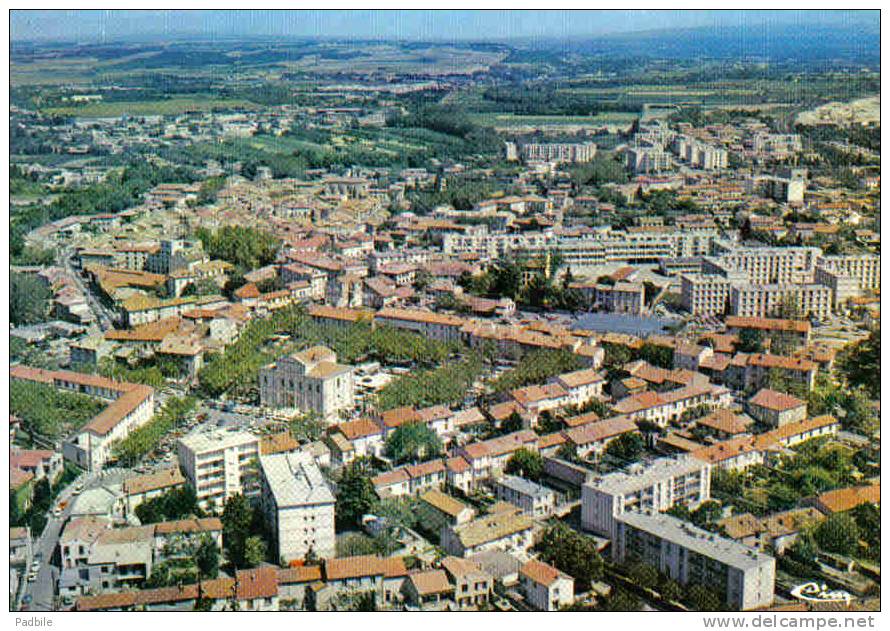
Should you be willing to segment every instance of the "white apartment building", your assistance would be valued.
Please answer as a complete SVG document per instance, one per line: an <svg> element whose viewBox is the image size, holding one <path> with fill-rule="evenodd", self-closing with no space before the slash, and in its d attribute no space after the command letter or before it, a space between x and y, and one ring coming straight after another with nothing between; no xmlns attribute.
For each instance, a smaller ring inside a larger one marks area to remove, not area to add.
<svg viewBox="0 0 890 631"><path fill-rule="evenodd" d="M737 316L762 318L778 316L783 305L795 302L802 315L823 320L830 316L833 303L833 293L831 288L824 285L811 284L749 284L732 286L730 292L730 309L732 314Z"/></svg>
<svg viewBox="0 0 890 631"><path fill-rule="evenodd" d="M728 153L725 149L705 143L687 136L679 136L672 142L672 147L680 159L688 163L693 167L708 170L724 169L728 167Z"/></svg>
<svg viewBox="0 0 890 631"><path fill-rule="evenodd" d="M822 256L818 262L818 266L855 281L859 290L879 290L881 285L880 274L880 256L873 254L857 254L850 255Z"/></svg>
<svg viewBox="0 0 890 631"><path fill-rule="evenodd" d="M670 170L672 166L671 155L660 146L636 146L629 148L626 152L627 167L637 174L644 173L659 173L665 171Z"/></svg>
<svg viewBox="0 0 890 631"><path fill-rule="evenodd" d="M631 466L628 472L614 472L585 484L582 488L581 506L582 524L584 528L615 540L617 533L616 518L629 511L648 510L665 511L677 504L695 506L710 498L710 464L689 457L677 458L660 458L647 464L637 463Z"/></svg>
<svg viewBox="0 0 890 631"><path fill-rule="evenodd" d="M817 262L821 256L821 249L814 247L741 247L725 241L714 241L714 248L717 258L705 258L704 265L704 273L721 273L725 276L727 271L737 271L746 273L749 283L759 284L811 283Z"/></svg>
<svg viewBox="0 0 890 631"><path fill-rule="evenodd" d="M498 233L490 233L486 230L475 230L477 231L462 233L450 232L443 235L443 252L448 255L455 256L463 254L471 254L486 258L496 259L506 256L513 252L521 250L545 250L555 242L553 236L548 232Z"/></svg>
<svg viewBox="0 0 890 631"><path fill-rule="evenodd" d="M327 558L335 556L334 510L336 500L321 471L310 454L302 452L292 452L260 456L260 502L268 524L277 547L277 557L285 560L304 559L311 549L318 557Z"/></svg>
<svg viewBox="0 0 890 631"><path fill-rule="evenodd" d="M544 162L573 163L590 162L596 155L597 147L595 143L522 143L518 144L506 143L505 152L508 160L514 160L521 159L526 162Z"/></svg>
<svg viewBox="0 0 890 631"><path fill-rule="evenodd" d="M729 279L715 274L706 275L702 274L682 274L680 277L682 306L693 315L723 315L728 308L731 283Z"/></svg>
<svg viewBox="0 0 890 631"><path fill-rule="evenodd" d="M178 462L187 481L194 488L200 505L205 508L222 510L224 503L229 497L242 493L247 494L255 491L256 479L256 461L259 456L259 440L257 436L243 431L232 431L224 429L214 429L207 431L200 431L181 438L177 443Z"/></svg>
<svg viewBox="0 0 890 631"><path fill-rule="evenodd" d="M749 610L769 606L773 603L775 583L775 559L766 553L699 528L668 515L642 512L628 512L616 518L616 534L612 544L613 562L643 562L651 565L682 585L704 585L721 593L726 603L734 610Z"/></svg>
<svg viewBox="0 0 890 631"><path fill-rule="evenodd" d="M351 410L354 405L354 370L351 366L339 364L335 353L324 346L317 346L281 359L274 363L261 369L259 376L261 405L282 408L294 408L304 411L314 411L326 419L334 418L342 410Z"/></svg>
<svg viewBox="0 0 890 631"><path fill-rule="evenodd" d="M556 506L556 494L552 489L518 476L507 475L495 482L496 497L500 500L505 501L521 509L524 514L535 519L544 519L552 514Z"/></svg>

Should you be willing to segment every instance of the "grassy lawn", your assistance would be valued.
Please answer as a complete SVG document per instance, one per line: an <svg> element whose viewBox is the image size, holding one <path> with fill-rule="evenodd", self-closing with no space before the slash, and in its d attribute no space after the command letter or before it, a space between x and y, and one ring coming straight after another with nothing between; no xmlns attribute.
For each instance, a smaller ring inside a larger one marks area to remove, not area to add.
<svg viewBox="0 0 890 631"><path fill-rule="evenodd" d="M81 117L116 117L124 115L138 116L161 115L175 115L190 111L208 111L214 109L257 109L257 105L249 101L240 99L186 98L171 98L173 99L142 101L122 102L100 102L60 107L51 107L44 110L44 114Z"/></svg>

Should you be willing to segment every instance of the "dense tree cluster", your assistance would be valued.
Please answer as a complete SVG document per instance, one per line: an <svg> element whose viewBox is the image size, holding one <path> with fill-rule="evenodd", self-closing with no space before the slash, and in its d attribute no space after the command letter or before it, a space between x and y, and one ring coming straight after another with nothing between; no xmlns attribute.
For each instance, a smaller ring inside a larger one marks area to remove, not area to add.
<svg viewBox="0 0 890 631"><path fill-rule="evenodd" d="M583 360L575 354L565 350L535 350L523 356L515 367L503 373L490 384L494 392L502 393L532 384L545 382L549 378L562 373L578 370L584 367Z"/></svg>
<svg viewBox="0 0 890 631"><path fill-rule="evenodd" d="M409 462L418 462L434 458L442 454L442 443L435 431L421 422L403 424L390 434L385 443L385 450L386 456L398 464Z"/></svg>
<svg viewBox="0 0 890 631"><path fill-rule="evenodd" d="M437 368L405 374L393 380L376 394L378 409L385 410L405 406L422 408L440 404L451 404L461 401L467 394L473 384L482 373L484 366L481 356L476 353L472 353L459 360L451 361Z"/></svg>
<svg viewBox="0 0 890 631"><path fill-rule="evenodd" d="M10 272L10 320L13 325L28 325L46 321L49 315L50 301L52 295L48 287L35 275L16 272Z"/></svg>
<svg viewBox="0 0 890 631"><path fill-rule="evenodd" d="M174 489L154 498L146 500L136 507L135 513L141 524L149 524L182 519L194 516L203 516L203 512L199 507L194 489L188 486L178 489Z"/></svg>

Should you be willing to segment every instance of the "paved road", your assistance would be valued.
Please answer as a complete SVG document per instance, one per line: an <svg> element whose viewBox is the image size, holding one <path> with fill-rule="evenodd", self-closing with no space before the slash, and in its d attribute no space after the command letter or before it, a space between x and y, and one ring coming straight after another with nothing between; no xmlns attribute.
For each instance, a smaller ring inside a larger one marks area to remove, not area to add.
<svg viewBox="0 0 890 631"><path fill-rule="evenodd" d="M29 608L33 611L52 611L56 587L60 572L59 568L50 563L64 525L71 513L74 498L73 492L78 480L76 480L62 491L54 501L54 507L63 501L67 501L66 507L58 519L50 513L48 523L39 539L34 542L34 556L41 555L41 564L35 581L26 584L22 596L29 594L32 599ZM83 474L81 478L84 482L85 490L108 484L119 484L132 473L122 469L110 469L100 474Z"/></svg>
<svg viewBox="0 0 890 631"><path fill-rule="evenodd" d="M74 255L73 250L67 249L62 252L61 256L64 266L67 271L74 279L79 288L87 298L88 305L93 313L96 317L98 323L103 331L113 328L113 323L114 315L107 310L90 291L83 281L78 272L73 265L73 261Z"/></svg>

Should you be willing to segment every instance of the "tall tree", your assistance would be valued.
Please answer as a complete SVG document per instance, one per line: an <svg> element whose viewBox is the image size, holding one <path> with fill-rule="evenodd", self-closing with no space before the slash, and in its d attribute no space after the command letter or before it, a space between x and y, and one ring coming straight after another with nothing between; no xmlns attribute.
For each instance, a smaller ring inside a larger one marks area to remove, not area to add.
<svg viewBox="0 0 890 631"><path fill-rule="evenodd" d="M194 556L201 578L214 579L218 576L219 564L219 550L215 542L210 536L205 534L201 539L195 551Z"/></svg>
<svg viewBox="0 0 890 631"><path fill-rule="evenodd" d="M223 524L223 545L228 559L238 568L245 567L247 550L246 545L247 540L250 536L250 530L253 517L253 510L246 498L241 493L230 497L226 502L221 520Z"/></svg>
<svg viewBox="0 0 890 631"><path fill-rule="evenodd" d="M517 475L521 476L533 481L539 481L543 475L543 459L540 454L525 448L519 448L509 459L505 468L506 473Z"/></svg>
<svg viewBox="0 0 890 631"><path fill-rule="evenodd" d="M362 516L373 511L379 501L371 480L371 469L369 464L365 459L361 458L354 461L344 469L342 476L337 486L335 513L337 523L342 527L354 527L360 525Z"/></svg>

